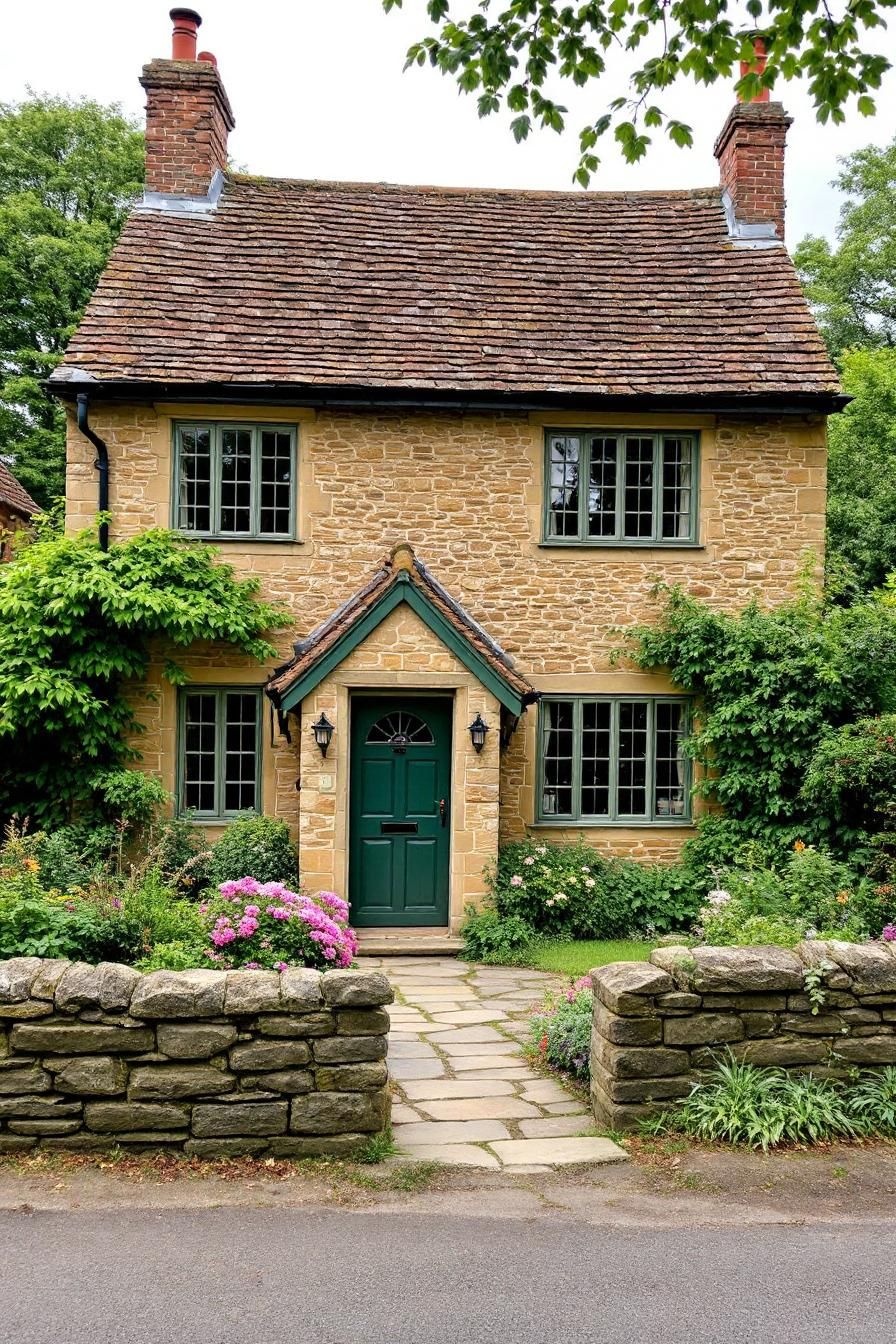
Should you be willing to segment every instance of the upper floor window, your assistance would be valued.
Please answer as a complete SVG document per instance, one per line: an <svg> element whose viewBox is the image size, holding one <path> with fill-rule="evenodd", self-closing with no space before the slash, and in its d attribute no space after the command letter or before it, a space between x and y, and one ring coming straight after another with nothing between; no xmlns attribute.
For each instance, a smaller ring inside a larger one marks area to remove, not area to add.
<svg viewBox="0 0 896 1344"><path fill-rule="evenodd" d="M296 490L296 429L284 426L194 422L175 425L175 526L180 530L202 536L258 538L291 538L295 532Z"/></svg>
<svg viewBox="0 0 896 1344"><path fill-rule="evenodd" d="M544 698L540 703L539 818L544 821L572 821L581 823L682 821L690 816L690 763L682 747L688 728L688 702L680 698L638 697L576 697Z"/></svg>
<svg viewBox="0 0 896 1344"><path fill-rule="evenodd" d="M696 441L693 435L673 433L582 431L565 432L549 431L546 441L546 499L544 537L547 541L577 544L679 545L696 541Z"/></svg>
<svg viewBox="0 0 896 1344"><path fill-rule="evenodd" d="M209 688L191 689L181 691L178 742L178 797L181 811L192 811L199 819L221 819L249 810L257 810L260 802L261 697L258 689Z"/></svg>

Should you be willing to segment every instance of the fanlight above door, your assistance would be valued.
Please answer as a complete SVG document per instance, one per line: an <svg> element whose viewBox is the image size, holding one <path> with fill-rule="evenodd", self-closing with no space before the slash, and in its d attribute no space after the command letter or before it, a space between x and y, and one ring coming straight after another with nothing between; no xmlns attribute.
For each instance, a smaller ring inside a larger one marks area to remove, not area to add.
<svg viewBox="0 0 896 1344"><path fill-rule="evenodd" d="M416 715L402 711L398 711L385 716L372 725L365 740L369 744L379 744L390 745L395 753L404 753L409 746L433 745L432 733L428 725Z"/></svg>

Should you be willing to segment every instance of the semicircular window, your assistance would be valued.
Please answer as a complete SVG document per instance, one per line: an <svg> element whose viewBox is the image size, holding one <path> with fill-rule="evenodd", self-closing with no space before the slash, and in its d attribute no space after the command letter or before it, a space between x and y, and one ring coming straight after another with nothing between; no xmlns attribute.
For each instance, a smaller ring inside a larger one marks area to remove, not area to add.
<svg viewBox="0 0 896 1344"><path fill-rule="evenodd" d="M385 716L372 725L366 738L367 744L378 744L391 745L395 750L404 751L408 746L433 745L433 737L429 726L417 716L405 711L398 711Z"/></svg>

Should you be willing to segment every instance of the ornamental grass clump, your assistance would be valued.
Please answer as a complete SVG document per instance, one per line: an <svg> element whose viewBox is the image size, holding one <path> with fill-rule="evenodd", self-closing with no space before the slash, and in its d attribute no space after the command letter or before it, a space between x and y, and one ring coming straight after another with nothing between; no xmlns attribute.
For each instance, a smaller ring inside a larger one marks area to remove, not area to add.
<svg viewBox="0 0 896 1344"><path fill-rule="evenodd" d="M356 936L348 924L348 905L334 892L319 892L314 897L291 890L279 882L262 883L250 876L220 884L217 897L199 907L206 924L210 945L205 952L206 958L222 969L283 969L296 965L323 969L349 967L357 950Z"/></svg>

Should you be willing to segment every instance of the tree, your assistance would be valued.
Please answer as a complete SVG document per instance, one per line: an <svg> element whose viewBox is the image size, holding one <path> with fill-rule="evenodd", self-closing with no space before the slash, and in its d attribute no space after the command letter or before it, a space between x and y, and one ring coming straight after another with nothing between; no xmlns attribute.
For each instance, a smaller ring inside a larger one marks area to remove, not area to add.
<svg viewBox="0 0 896 1344"><path fill-rule="evenodd" d="M896 139L887 147L869 146L842 159L842 171L833 184L848 195L841 212L837 233L838 244L835 249L823 238L807 237L795 251L794 259L832 355L837 358L845 348L856 346L879 347L896 345Z"/></svg>
<svg viewBox="0 0 896 1344"><path fill-rule="evenodd" d="M456 79L461 91L476 95L480 117L506 109L514 115L510 128L518 141L527 138L534 124L563 131L567 109L554 97L553 86L582 87L594 82L599 92L607 78L609 54L650 51L643 63L631 71L632 96L607 99L602 112L580 130L580 159L575 179L585 186L598 165L596 146L611 128L628 162L642 158L650 142L649 130L663 127L675 145L692 144L691 127L667 115L657 100L681 76L706 85L731 76L739 61L754 62L754 38L763 38L768 60L763 73L750 69L736 84L737 93L746 100L784 80L806 80L820 121L843 121L845 104L855 95L859 114L872 115L876 109L872 91L878 89L890 62L867 48L868 31L878 28L895 0L844 0L838 17L826 0L746 0L745 13L733 14L729 0L529 0L424 0L427 15L438 32L415 43L408 52L407 65L430 65ZM403 0L382 0L386 12L403 7Z"/></svg>
<svg viewBox="0 0 896 1344"><path fill-rule="evenodd" d="M153 640L184 649L196 641L222 641L263 662L275 655L264 633L286 622L284 613L257 600L258 579L237 579L229 566L216 562L214 550L172 532L152 529L102 552L93 533L39 540L20 549L12 561L0 567L0 822L17 813L45 826L60 825L101 787L109 769L135 757L125 741L139 729L125 691L127 682L145 678ZM183 671L171 660L164 675L176 685L186 680Z"/></svg>
<svg viewBox="0 0 896 1344"><path fill-rule="evenodd" d="M32 95L23 103L0 105L0 454L9 461L24 486L40 504L47 505L64 490L64 416L56 403L40 387L58 362L101 273L143 177L143 136L118 107Z"/></svg>
<svg viewBox="0 0 896 1344"><path fill-rule="evenodd" d="M841 357L843 389L855 398L844 412L829 420L829 484L827 566L829 587L841 597L849 598L882 585L890 572L896 571L896 349L847 350Z"/></svg>

